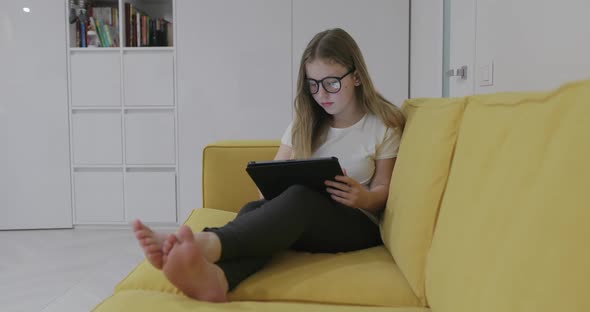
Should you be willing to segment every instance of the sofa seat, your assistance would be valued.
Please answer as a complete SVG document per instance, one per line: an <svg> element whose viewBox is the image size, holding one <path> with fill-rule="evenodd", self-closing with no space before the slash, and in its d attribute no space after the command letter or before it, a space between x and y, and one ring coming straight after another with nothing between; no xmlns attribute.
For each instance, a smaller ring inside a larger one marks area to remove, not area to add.
<svg viewBox="0 0 590 312"><path fill-rule="evenodd" d="M294 311L335 312L430 312L430 309L424 308L402 308L384 307L350 306L286 302L263 302L241 301L226 303L210 303L193 300L187 297L154 291L138 290L126 290L115 294L96 307L94 311L125 312L165 311L169 312L210 311L214 312L219 311L252 311L261 312L268 311L272 312L281 311L287 312Z"/></svg>
<svg viewBox="0 0 590 312"><path fill-rule="evenodd" d="M231 301L281 301L349 305L396 307L420 307L420 301L413 292L407 281L389 253L383 246L353 252L333 254L317 254L288 251L277 255L266 267L243 282L233 291L228 294ZM106 301L116 301L122 296L137 295L139 290L151 291L155 295L163 293L182 295L173 285L169 283L163 274L144 260L123 280L116 287L114 297ZM185 223L195 231L202 230L205 226L212 227L224 225L235 217L236 213L214 209L201 208L193 211ZM158 300L175 301L167 297L157 295ZM179 301L179 306L192 306L185 301ZM272 309L272 306L260 306L259 309ZM141 305L140 300L130 300ZM182 307L177 311L184 311Z"/></svg>

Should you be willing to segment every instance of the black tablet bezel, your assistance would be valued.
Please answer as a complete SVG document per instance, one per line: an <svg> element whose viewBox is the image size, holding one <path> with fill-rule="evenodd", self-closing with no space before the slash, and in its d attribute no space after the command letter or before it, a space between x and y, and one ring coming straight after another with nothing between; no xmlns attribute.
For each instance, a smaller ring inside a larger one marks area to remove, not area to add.
<svg viewBox="0 0 590 312"><path fill-rule="evenodd" d="M279 195L290 186L299 184L308 187L321 193L328 194L326 191L325 180L334 180L335 175L344 175L337 157L324 157L322 158L314 158L302 160L253 161L249 162L246 170L249 175L263 195L265 199L269 200Z"/></svg>

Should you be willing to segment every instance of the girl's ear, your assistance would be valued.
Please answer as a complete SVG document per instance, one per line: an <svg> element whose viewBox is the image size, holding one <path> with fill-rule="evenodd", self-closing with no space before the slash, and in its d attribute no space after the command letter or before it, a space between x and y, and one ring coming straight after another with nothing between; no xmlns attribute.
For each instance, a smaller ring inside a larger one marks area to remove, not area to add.
<svg viewBox="0 0 590 312"><path fill-rule="evenodd" d="M354 84L355 86L359 86L361 83L360 77L359 77L358 73L355 72L354 77Z"/></svg>

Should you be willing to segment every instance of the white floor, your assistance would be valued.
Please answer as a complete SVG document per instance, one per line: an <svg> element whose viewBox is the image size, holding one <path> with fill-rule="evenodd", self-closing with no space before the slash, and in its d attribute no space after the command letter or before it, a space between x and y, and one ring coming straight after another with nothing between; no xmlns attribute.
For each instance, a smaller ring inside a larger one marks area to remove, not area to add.
<svg viewBox="0 0 590 312"><path fill-rule="evenodd" d="M131 269L144 258L130 229L73 229L68 230L0 231L0 312L38 311L47 312L74 312L89 311L101 301L111 295L114 287Z"/></svg>

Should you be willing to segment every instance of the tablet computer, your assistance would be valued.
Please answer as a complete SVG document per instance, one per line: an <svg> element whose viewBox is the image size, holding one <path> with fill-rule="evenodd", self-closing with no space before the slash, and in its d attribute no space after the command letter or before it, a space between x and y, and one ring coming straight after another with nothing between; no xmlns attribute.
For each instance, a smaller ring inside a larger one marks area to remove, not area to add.
<svg viewBox="0 0 590 312"><path fill-rule="evenodd" d="M316 158L301 160L260 161L252 161L248 163L246 170L266 200L272 199L280 194L289 187L297 184L306 186L319 192L327 194L326 189L325 180L335 180L335 175L343 175L343 173L337 157L328 157L324 158Z"/></svg>

